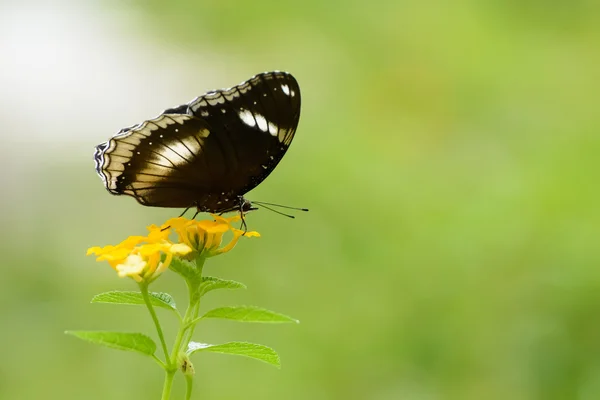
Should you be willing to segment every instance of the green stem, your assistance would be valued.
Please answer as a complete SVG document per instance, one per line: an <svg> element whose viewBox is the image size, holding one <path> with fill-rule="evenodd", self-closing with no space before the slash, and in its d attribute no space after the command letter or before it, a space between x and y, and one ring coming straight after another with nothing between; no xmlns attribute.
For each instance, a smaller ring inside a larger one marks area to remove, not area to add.
<svg viewBox="0 0 600 400"><path fill-rule="evenodd" d="M194 309L194 310L191 317L188 321L186 325L189 328L188 333L188 337L187 342L191 341L194 331L198 321L197 321L190 326L190 322L191 322L195 321L198 317L200 308L200 304L198 303Z"/></svg>
<svg viewBox="0 0 600 400"><path fill-rule="evenodd" d="M187 281L189 297L189 304L184 316L172 350L171 357L172 360L176 360L179 352L183 350L184 351L191 339L191 335L188 331L190 328L188 324L197 316L200 305L200 300L197 296L199 282L201 283L202 272L205 259L204 257L198 257L196 260L196 266L199 273L198 275L199 281Z"/></svg>
<svg viewBox="0 0 600 400"><path fill-rule="evenodd" d="M161 400L169 400L170 397L173 380L175 373L177 370L175 369L173 370L168 370L166 373Z"/></svg>
<svg viewBox="0 0 600 400"><path fill-rule="evenodd" d="M187 339L187 344L192 339L196 324L193 324L190 328L189 323L197 318L199 314L200 306L200 298L198 301L193 307L193 311L189 319L186 320L186 328L189 328ZM204 264L207 258L203 257L198 257L196 260L197 267L200 272L200 277L201 277Z"/></svg>
<svg viewBox="0 0 600 400"><path fill-rule="evenodd" d="M190 376L186 375L186 393L185 400L190 400L191 398L192 391L193 387L193 376Z"/></svg>
<svg viewBox="0 0 600 400"><path fill-rule="evenodd" d="M167 369L167 365L161 360L153 354L151 357L158 363L160 367L166 370Z"/></svg>
<svg viewBox="0 0 600 400"><path fill-rule="evenodd" d="M162 400L169 400L174 375L179 367L178 364L179 353L186 348L192 336L187 334L189 329L189 322L193 320L197 316L200 304L200 300L198 297L198 281L187 281L189 296L189 305L182 320L180 320L180 326L169 358L168 352L157 318L155 321L163 347L167 361L166 375L163 390ZM190 400L193 386L193 376L186 376L186 400ZM197 268L199 272L200 282L205 258L201 257L196 260ZM148 298L147 304L154 318L155 315ZM144 297L146 300L147 294L147 286ZM142 292L144 295L144 287Z"/></svg>
<svg viewBox="0 0 600 400"><path fill-rule="evenodd" d="M165 357L165 362L167 367L170 367L172 365L172 361L169 357L168 349L164 337L163 331L157 316L153 307L150 300L147 283L143 282L139 284L142 295L156 328L163 350Z"/></svg>
<svg viewBox="0 0 600 400"><path fill-rule="evenodd" d="M188 287L190 299L190 303L187 309L183 319L180 325L180 328L177 334L174 345L172 350L171 357L172 360L176 360L186 333L187 331L187 323L190 319L190 317L193 312L193 304L191 304L193 297L193 291L192 287L188 283Z"/></svg>

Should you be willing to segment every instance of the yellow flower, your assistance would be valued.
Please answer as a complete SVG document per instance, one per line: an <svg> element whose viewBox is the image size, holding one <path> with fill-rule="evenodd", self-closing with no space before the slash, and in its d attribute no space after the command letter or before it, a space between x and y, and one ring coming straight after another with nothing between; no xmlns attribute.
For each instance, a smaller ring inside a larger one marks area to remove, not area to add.
<svg viewBox="0 0 600 400"><path fill-rule="evenodd" d="M138 282L153 280L170 266L174 255L192 259L199 256L212 257L229 251L233 249L241 236L252 237L260 237L257 232L245 232L232 227L231 223L241 220L239 216L229 218L213 215L214 221L203 220L199 221L182 218L172 218L165 223L163 228L153 225L147 227L149 234L145 236L131 236L115 246L94 247L88 248L87 255L93 254L97 256L97 261L107 261L120 277L130 277ZM223 245L223 235L229 231L233 232L233 237L227 244ZM168 239L172 230L178 235L178 242L174 243Z"/></svg>
<svg viewBox="0 0 600 400"><path fill-rule="evenodd" d="M187 245L194 251L186 256L191 259L199 256L210 257L225 253L233 249L241 236L252 237L260 237L259 233L252 231L246 232L233 228L231 224L241 219L239 215L230 218L226 218L216 215L212 215L215 221L205 220L190 220L181 217L168 220L165 225L174 230L178 237L179 242ZM232 239L226 244L222 246L223 242L223 235L229 231L233 233Z"/></svg>
<svg viewBox="0 0 600 400"><path fill-rule="evenodd" d="M131 236L116 246L92 247L88 249L87 255L94 254L97 256L97 261L107 261L120 277L130 277L138 282L147 281L152 281L168 268L174 255L185 255L191 252L193 248L181 243L171 243L168 239L169 231L153 230L151 226L147 228L151 231L148 236Z"/></svg>
<svg viewBox="0 0 600 400"><path fill-rule="evenodd" d="M140 256L135 254L130 254L121 264L117 264L115 268L117 271L120 277L131 276L139 279L135 279L141 282L140 275L143 271L145 267L148 263Z"/></svg>

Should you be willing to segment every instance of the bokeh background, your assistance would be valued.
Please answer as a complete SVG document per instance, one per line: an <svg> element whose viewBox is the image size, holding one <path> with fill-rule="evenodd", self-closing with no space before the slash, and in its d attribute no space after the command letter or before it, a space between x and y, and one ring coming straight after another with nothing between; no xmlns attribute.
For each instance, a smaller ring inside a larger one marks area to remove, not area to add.
<svg viewBox="0 0 600 400"><path fill-rule="evenodd" d="M2 225L0 295L0 399L158 399L164 377L154 363L138 355L99 348L63 335L65 329L139 330L153 334L145 309L88 304L94 293L114 289L131 290L134 285L84 254L88 246L115 243L179 212L141 207L133 199L109 196L93 170L92 148L118 131L214 88L228 87L264 70L283 69L295 74L302 88L303 108L298 135L282 163L249 198L311 208L294 221L263 210L249 216L250 227L261 232L263 238L243 241L233 252L209 262L207 273L247 283L248 291L216 292L206 298L205 307L252 303L300 318L300 326L253 325L211 320L198 328L196 340L212 343L243 339L276 347L282 358L282 371L246 358L209 354L195 358L197 399L512 399L600 399L600 63L600 4L592 0L554 1L385 1L120 1L0 1L0 221ZM169 291L184 305L186 292L174 275L166 274L153 289ZM177 380L174 398L182 398L183 381Z"/></svg>

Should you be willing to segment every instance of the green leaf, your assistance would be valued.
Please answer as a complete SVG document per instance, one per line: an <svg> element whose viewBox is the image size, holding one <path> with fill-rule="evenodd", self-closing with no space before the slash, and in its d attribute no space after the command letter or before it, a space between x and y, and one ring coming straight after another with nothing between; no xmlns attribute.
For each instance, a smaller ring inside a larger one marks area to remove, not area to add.
<svg viewBox="0 0 600 400"><path fill-rule="evenodd" d="M187 280L193 282L200 282L201 276L201 270L197 269L195 264L179 258L173 256L169 269L177 273L183 277Z"/></svg>
<svg viewBox="0 0 600 400"><path fill-rule="evenodd" d="M240 289L238 288L246 289L245 285L239 282L231 280L225 280L215 277L206 276L202 278L202 282L200 287L200 291L201 297L212 290L221 289Z"/></svg>
<svg viewBox="0 0 600 400"><path fill-rule="evenodd" d="M245 342L230 342L216 345L206 344L195 342L189 342L187 353L191 355L196 352L205 351L226 354L239 355L248 357L263 361L279 368L281 367L279 355L271 348L263 345Z"/></svg>
<svg viewBox="0 0 600 400"><path fill-rule="evenodd" d="M288 316L254 306L231 306L227 307L220 307L209 311L198 319L211 318L217 318L234 320L246 322L277 323L299 323L299 321Z"/></svg>
<svg viewBox="0 0 600 400"><path fill-rule="evenodd" d="M119 304L140 305L144 305L145 303L141 293L132 291L112 291L99 294L93 297L91 301L93 303L106 303ZM167 293L157 292L149 292L150 301L153 306L159 307L176 311L177 310L175 302L171 295Z"/></svg>
<svg viewBox="0 0 600 400"><path fill-rule="evenodd" d="M149 337L139 333L113 332L106 331L66 331L65 333L89 342L120 350L129 351L133 351L152 356L156 350L156 343Z"/></svg>

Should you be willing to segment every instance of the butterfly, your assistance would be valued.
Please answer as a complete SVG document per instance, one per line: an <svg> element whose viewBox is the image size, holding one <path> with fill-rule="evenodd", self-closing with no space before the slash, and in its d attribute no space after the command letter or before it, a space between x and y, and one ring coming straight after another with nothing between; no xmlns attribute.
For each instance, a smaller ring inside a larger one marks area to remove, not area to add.
<svg viewBox="0 0 600 400"><path fill-rule="evenodd" d="M300 115L300 88L295 78L290 73L275 71L261 73L232 88L210 91L186 104L165 110L157 117L121 130L110 139L96 147L94 157L96 171L111 194L133 196L141 205L157 207L184 208L196 207L197 212L223 213L233 211L245 212L254 209L251 202L244 198L244 194L257 186L273 171L288 149L295 135Z"/></svg>

